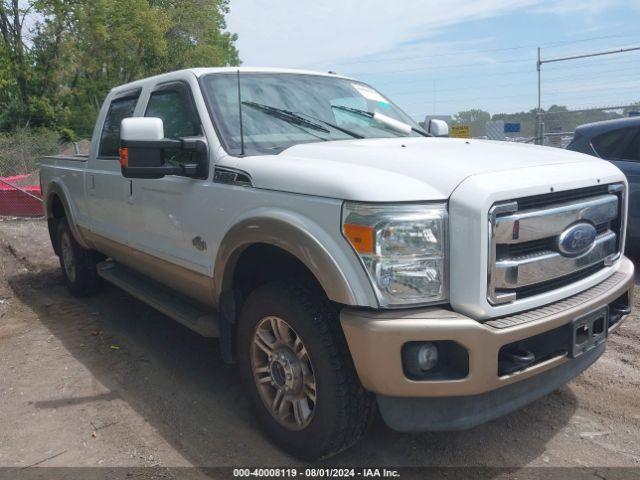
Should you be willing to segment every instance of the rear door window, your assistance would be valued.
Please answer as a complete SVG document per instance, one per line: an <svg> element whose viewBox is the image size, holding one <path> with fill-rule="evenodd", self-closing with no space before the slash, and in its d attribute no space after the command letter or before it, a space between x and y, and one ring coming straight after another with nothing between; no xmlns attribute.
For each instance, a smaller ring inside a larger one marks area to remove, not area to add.
<svg viewBox="0 0 640 480"><path fill-rule="evenodd" d="M617 160L640 161L640 127L630 127L605 133L594 138L592 142L594 148L598 155L603 158L609 160Z"/></svg>
<svg viewBox="0 0 640 480"><path fill-rule="evenodd" d="M106 158L118 158L119 154L120 138L120 130L122 120L133 116L140 93L140 90L129 95L114 99L111 103L102 130L99 151L99 157Z"/></svg>

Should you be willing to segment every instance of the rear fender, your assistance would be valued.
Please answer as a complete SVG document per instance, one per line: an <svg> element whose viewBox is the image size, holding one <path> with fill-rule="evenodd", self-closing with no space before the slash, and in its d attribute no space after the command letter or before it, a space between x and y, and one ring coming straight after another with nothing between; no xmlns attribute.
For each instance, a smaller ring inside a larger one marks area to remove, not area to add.
<svg viewBox="0 0 640 480"><path fill-rule="evenodd" d="M69 199L72 198L68 190L60 180L54 178L47 186L45 201L45 209L46 215L49 225L50 235L53 235L51 229L55 220L55 216L53 210L53 204L55 196L59 198L63 206L66 218L73 236L78 243L85 249L92 249L91 245L82 235L76 223L77 213L73 204Z"/></svg>

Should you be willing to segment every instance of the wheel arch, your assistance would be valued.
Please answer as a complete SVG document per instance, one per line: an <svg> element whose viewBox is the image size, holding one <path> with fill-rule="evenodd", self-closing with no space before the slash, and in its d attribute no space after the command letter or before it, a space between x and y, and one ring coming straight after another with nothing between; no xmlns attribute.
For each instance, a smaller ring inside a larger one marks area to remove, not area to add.
<svg viewBox="0 0 640 480"><path fill-rule="evenodd" d="M285 214L286 219L276 215L264 216L257 216L241 220L228 230L218 249L214 272L214 293L217 299L223 292L231 290L234 273L241 255L250 247L258 244L267 245L281 249L296 258L311 272L330 300L346 305L377 306L371 287L361 267L353 268L347 261L342 261L347 254L341 246L317 225L312 222ZM363 280L367 285L362 285Z"/></svg>
<svg viewBox="0 0 640 480"><path fill-rule="evenodd" d="M236 273L244 258L257 248L263 248L271 254L281 252L289 259L296 262L310 274L329 300L341 304L353 306L377 306L373 291L362 267L346 257L352 253L338 243L341 239L336 240L318 225L308 219L294 216L287 212L279 212L242 219L229 229L219 247L215 262L214 277L214 294L219 306L221 339L223 358L230 362L234 360L235 324L242 302L242 297L234 286Z"/></svg>
<svg viewBox="0 0 640 480"><path fill-rule="evenodd" d="M66 218L72 233L76 241L84 248L91 249L90 245L84 238L77 227L75 211L68 200L69 195L67 190L61 182L54 180L47 186L47 193L45 199L45 212L47 220L49 233L55 253L58 254L55 238L55 227L56 221L62 218Z"/></svg>

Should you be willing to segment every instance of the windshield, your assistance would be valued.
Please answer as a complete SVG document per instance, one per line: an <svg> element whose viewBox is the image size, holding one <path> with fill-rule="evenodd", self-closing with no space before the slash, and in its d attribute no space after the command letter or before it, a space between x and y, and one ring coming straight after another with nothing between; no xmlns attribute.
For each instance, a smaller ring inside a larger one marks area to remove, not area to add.
<svg viewBox="0 0 640 480"><path fill-rule="evenodd" d="M416 122L374 89L362 83L337 77L297 74L272 73L241 73L240 78L245 155L276 154L296 144L359 138L388 138L424 135ZM237 155L241 153L238 88L238 77L236 73L208 74L201 81L206 100L225 147L230 154ZM409 126L405 131L388 118Z"/></svg>

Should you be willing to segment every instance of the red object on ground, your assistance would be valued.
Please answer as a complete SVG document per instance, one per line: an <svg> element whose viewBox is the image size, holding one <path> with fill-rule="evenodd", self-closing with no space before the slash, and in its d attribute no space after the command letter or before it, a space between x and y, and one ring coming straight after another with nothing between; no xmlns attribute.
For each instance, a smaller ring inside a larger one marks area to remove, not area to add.
<svg viewBox="0 0 640 480"><path fill-rule="evenodd" d="M0 179L11 184L19 187L22 191L0 182L0 216L36 217L40 217L44 215L43 204L34 198L24 193L27 192L38 197L42 196L40 185L19 185L19 182L27 179L30 175L18 175L20 176L4 177Z"/></svg>

